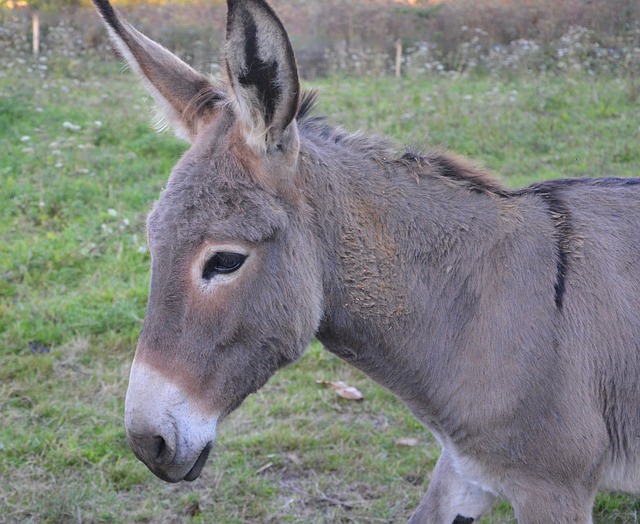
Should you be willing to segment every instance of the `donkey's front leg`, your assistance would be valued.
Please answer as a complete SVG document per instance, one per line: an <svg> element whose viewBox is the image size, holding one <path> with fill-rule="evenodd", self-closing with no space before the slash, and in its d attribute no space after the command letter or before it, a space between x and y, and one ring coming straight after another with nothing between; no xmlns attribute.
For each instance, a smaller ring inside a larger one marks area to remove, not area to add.
<svg viewBox="0 0 640 524"><path fill-rule="evenodd" d="M528 478L520 480L512 484L510 491L506 494L510 499L518 522L522 524L592 524L592 510L596 489L580 486L578 482L570 487L566 487L546 481ZM519 485L526 485L526 492L513 488Z"/></svg>
<svg viewBox="0 0 640 524"><path fill-rule="evenodd" d="M455 471L450 454L445 448L435 468L427 493L410 519L408 524L470 524L491 508L496 499L494 495L465 480Z"/></svg>

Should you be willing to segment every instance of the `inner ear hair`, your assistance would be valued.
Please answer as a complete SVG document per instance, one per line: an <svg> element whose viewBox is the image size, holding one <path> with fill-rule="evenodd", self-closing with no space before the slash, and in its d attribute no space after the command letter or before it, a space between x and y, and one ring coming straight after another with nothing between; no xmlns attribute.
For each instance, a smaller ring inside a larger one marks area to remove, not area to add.
<svg viewBox="0 0 640 524"><path fill-rule="evenodd" d="M295 118L299 106L300 86L294 54L284 26L268 4L261 0L228 0L227 39L225 49L225 66L235 103L236 112L247 131L247 142L264 150L274 147L283 139L283 133Z"/></svg>

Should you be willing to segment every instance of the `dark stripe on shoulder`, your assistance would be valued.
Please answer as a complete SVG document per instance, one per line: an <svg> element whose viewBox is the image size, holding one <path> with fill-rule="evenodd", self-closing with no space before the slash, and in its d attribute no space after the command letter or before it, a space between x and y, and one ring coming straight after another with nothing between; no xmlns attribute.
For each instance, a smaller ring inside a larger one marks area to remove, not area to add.
<svg viewBox="0 0 640 524"><path fill-rule="evenodd" d="M564 297L566 290L566 279L569 268L569 258L570 242L573 232L571 225L570 212L566 204L559 194L559 190L572 184L570 181L577 179L566 179L535 184L523 190L520 194L534 194L540 196L545 202L554 224L554 239L556 244L557 258L557 264L556 281L554 286L555 292L555 304L558 310L562 310Z"/></svg>

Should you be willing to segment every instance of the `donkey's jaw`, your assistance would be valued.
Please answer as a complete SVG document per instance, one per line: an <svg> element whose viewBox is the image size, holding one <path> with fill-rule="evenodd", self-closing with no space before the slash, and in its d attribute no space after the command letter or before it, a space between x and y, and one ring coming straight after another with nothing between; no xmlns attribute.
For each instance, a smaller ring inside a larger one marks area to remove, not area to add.
<svg viewBox="0 0 640 524"><path fill-rule="evenodd" d="M128 442L135 455L159 478L168 482L191 481L198 478L207 459L215 437L216 427L219 416L215 414L205 414L187 395L185 391L153 368L134 360L125 402L125 424Z"/></svg>

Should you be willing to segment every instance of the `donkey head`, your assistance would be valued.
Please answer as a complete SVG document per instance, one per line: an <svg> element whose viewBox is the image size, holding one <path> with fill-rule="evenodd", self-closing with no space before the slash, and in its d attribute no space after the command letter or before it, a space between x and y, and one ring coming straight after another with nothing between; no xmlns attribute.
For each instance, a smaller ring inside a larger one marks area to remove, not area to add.
<svg viewBox="0 0 640 524"><path fill-rule="evenodd" d="M217 85L120 19L107 0L94 0L119 51L155 98L163 117L179 135L193 144L173 170L167 186L149 216L147 227L152 261L151 283L147 312L132 367L125 408L125 422L128 440L135 454L158 476L166 481L193 480L200 474L214 439L217 423L270 378L276 370L298 358L318 328L322 309L322 291L316 249L309 232L309 215L299 184L297 171L299 143L296 119L301 91L294 57L284 26L263 0L228 0L227 40L225 50L226 81Z"/></svg>

